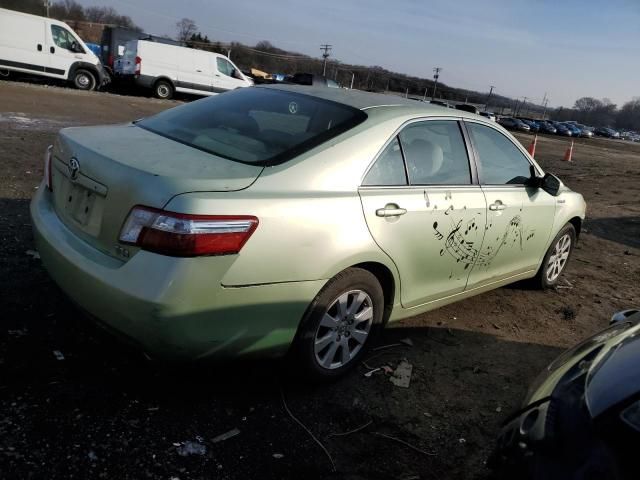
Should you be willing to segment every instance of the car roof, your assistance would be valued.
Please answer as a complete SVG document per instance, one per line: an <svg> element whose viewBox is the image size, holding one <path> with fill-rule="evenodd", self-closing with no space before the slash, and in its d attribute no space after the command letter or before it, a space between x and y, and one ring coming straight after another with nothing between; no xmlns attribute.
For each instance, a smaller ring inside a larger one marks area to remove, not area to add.
<svg viewBox="0 0 640 480"><path fill-rule="evenodd" d="M454 116L459 117L463 116L474 117L474 115L460 110L453 111L448 108L426 102L417 102L414 100L393 95L338 88L332 88L311 86L289 85L259 85L254 88L264 88L282 90L300 93L339 103L362 110L374 108L396 109L404 111L420 111L426 114L442 116L444 112L448 112L448 116Z"/></svg>

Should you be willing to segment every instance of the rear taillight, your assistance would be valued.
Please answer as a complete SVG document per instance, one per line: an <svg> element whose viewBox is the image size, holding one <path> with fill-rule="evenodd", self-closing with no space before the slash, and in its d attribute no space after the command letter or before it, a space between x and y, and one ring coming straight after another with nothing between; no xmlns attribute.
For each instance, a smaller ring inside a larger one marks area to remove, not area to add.
<svg viewBox="0 0 640 480"><path fill-rule="evenodd" d="M237 254L248 240L258 226L258 219L253 216L235 216L195 215L170 212L142 206L136 206L131 211L125 222L120 234L120 242L131 245L135 245L146 250L170 256L186 257Z"/></svg>
<svg viewBox="0 0 640 480"><path fill-rule="evenodd" d="M140 74L141 72L141 58L138 56L136 56L135 59L135 72L136 74Z"/></svg>
<svg viewBox="0 0 640 480"><path fill-rule="evenodd" d="M44 179L46 188L50 191L52 191L52 154L53 146L51 145L47 147L44 157Z"/></svg>

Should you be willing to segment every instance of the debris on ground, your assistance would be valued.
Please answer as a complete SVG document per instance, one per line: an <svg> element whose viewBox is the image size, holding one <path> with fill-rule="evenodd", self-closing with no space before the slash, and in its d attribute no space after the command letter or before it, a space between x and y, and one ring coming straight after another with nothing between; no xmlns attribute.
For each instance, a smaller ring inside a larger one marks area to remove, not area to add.
<svg viewBox="0 0 640 480"><path fill-rule="evenodd" d="M373 435L391 440L398 443L402 444L419 453L421 453L427 456L435 456L436 453L426 451L419 448L405 441L395 437L385 434L378 432L372 432L372 436Z"/></svg>
<svg viewBox="0 0 640 480"><path fill-rule="evenodd" d="M18 337L26 336L27 334L27 330L25 329L15 329L13 330L9 330L7 331L8 335Z"/></svg>
<svg viewBox="0 0 640 480"><path fill-rule="evenodd" d="M398 342L391 344L379 346L372 349L372 351L377 351L395 347L402 346L407 346L411 347L414 345L412 340L409 338L404 338L406 339L402 339Z"/></svg>
<svg viewBox="0 0 640 480"><path fill-rule="evenodd" d="M65 358L62 352L58 350L55 350L52 352L56 359L60 361L65 360Z"/></svg>
<svg viewBox="0 0 640 480"><path fill-rule="evenodd" d="M273 456L273 458L278 459L280 459L284 457L284 455L280 453L274 453Z"/></svg>
<svg viewBox="0 0 640 480"><path fill-rule="evenodd" d="M374 368L370 370L363 375L368 378L369 378L376 372L381 370L381 368L379 366L378 368Z"/></svg>
<svg viewBox="0 0 640 480"><path fill-rule="evenodd" d="M40 255L38 251L32 250L28 250L24 253L26 253L26 255L30 256L34 259L40 259Z"/></svg>
<svg viewBox="0 0 640 480"><path fill-rule="evenodd" d="M177 453L181 456L199 455L201 456L206 454L206 446L196 441L186 441L178 444ZM174 442L174 447L176 444Z"/></svg>
<svg viewBox="0 0 640 480"><path fill-rule="evenodd" d="M392 375L389 379L395 386L405 388L409 388L412 372L413 366L404 358L398 365Z"/></svg>
<svg viewBox="0 0 640 480"><path fill-rule="evenodd" d="M573 320L576 318L576 313L574 309L570 306L565 306L556 311L561 314L562 314L564 320L568 321Z"/></svg>
<svg viewBox="0 0 640 480"><path fill-rule="evenodd" d="M502 407L500 406L498 406L495 411L498 413L500 413L502 411Z"/></svg>
<svg viewBox="0 0 640 480"><path fill-rule="evenodd" d="M233 429L220 435L219 435L212 439L212 443L216 443L227 440L240 434L240 430L236 428Z"/></svg>
<svg viewBox="0 0 640 480"><path fill-rule="evenodd" d="M88 454L88 458L92 461L96 461L98 458L94 451L89 451Z"/></svg>
<svg viewBox="0 0 640 480"><path fill-rule="evenodd" d="M348 431L340 433L332 433L328 435L329 439L331 437L338 437L350 435L354 433L360 432L372 424L373 422L374 421L370 420L369 421L362 425L358 427Z"/></svg>

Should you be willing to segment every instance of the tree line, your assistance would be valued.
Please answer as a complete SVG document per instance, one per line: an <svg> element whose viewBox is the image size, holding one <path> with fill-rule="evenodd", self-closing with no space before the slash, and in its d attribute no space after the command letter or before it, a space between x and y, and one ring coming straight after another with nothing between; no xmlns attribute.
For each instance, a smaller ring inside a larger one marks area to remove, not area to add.
<svg viewBox="0 0 640 480"><path fill-rule="evenodd" d="M581 123L594 126L606 126L620 129L640 131L640 97L634 97L632 100L625 103L620 109L607 98L599 99L591 97L582 97L577 100L572 108L566 108L560 107L553 112L553 117L559 121L570 120L575 120Z"/></svg>
<svg viewBox="0 0 640 480"><path fill-rule="evenodd" d="M81 21L114 25L139 31L143 30L137 26L129 16L119 14L114 8L110 7L100 6L84 7L74 0L60 0L49 5L49 17L64 21ZM0 0L0 8L5 8L41 16L46 16L47 12L47 8L44 0Z"/></svg>

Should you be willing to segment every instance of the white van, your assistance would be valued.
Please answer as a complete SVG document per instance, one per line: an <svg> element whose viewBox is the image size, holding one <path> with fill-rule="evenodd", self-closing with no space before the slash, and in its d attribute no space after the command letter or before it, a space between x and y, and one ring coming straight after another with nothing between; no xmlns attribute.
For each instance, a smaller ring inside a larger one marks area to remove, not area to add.
<svg viewBox="0 0 640 480"><path fill-rule="evenodd" d="M77 88L83 90L92 90L101 86L107 79L100 61L70 27L64 23L56 20L0 8L0 72L16 71L70 81Z"/></svg>
<svg viewBox="0 0 640 480"><path fill-rule="evenodd" d="M212 95L234 89L253 85L253 81L248 78L226 57L217 53L143 40L132 40L126 44L124 55L115 62L114 69L116 76L121 79L133 79L137 85L151 89L157 98L170 99L175 92L181 92L200 95Z"/></svg>

